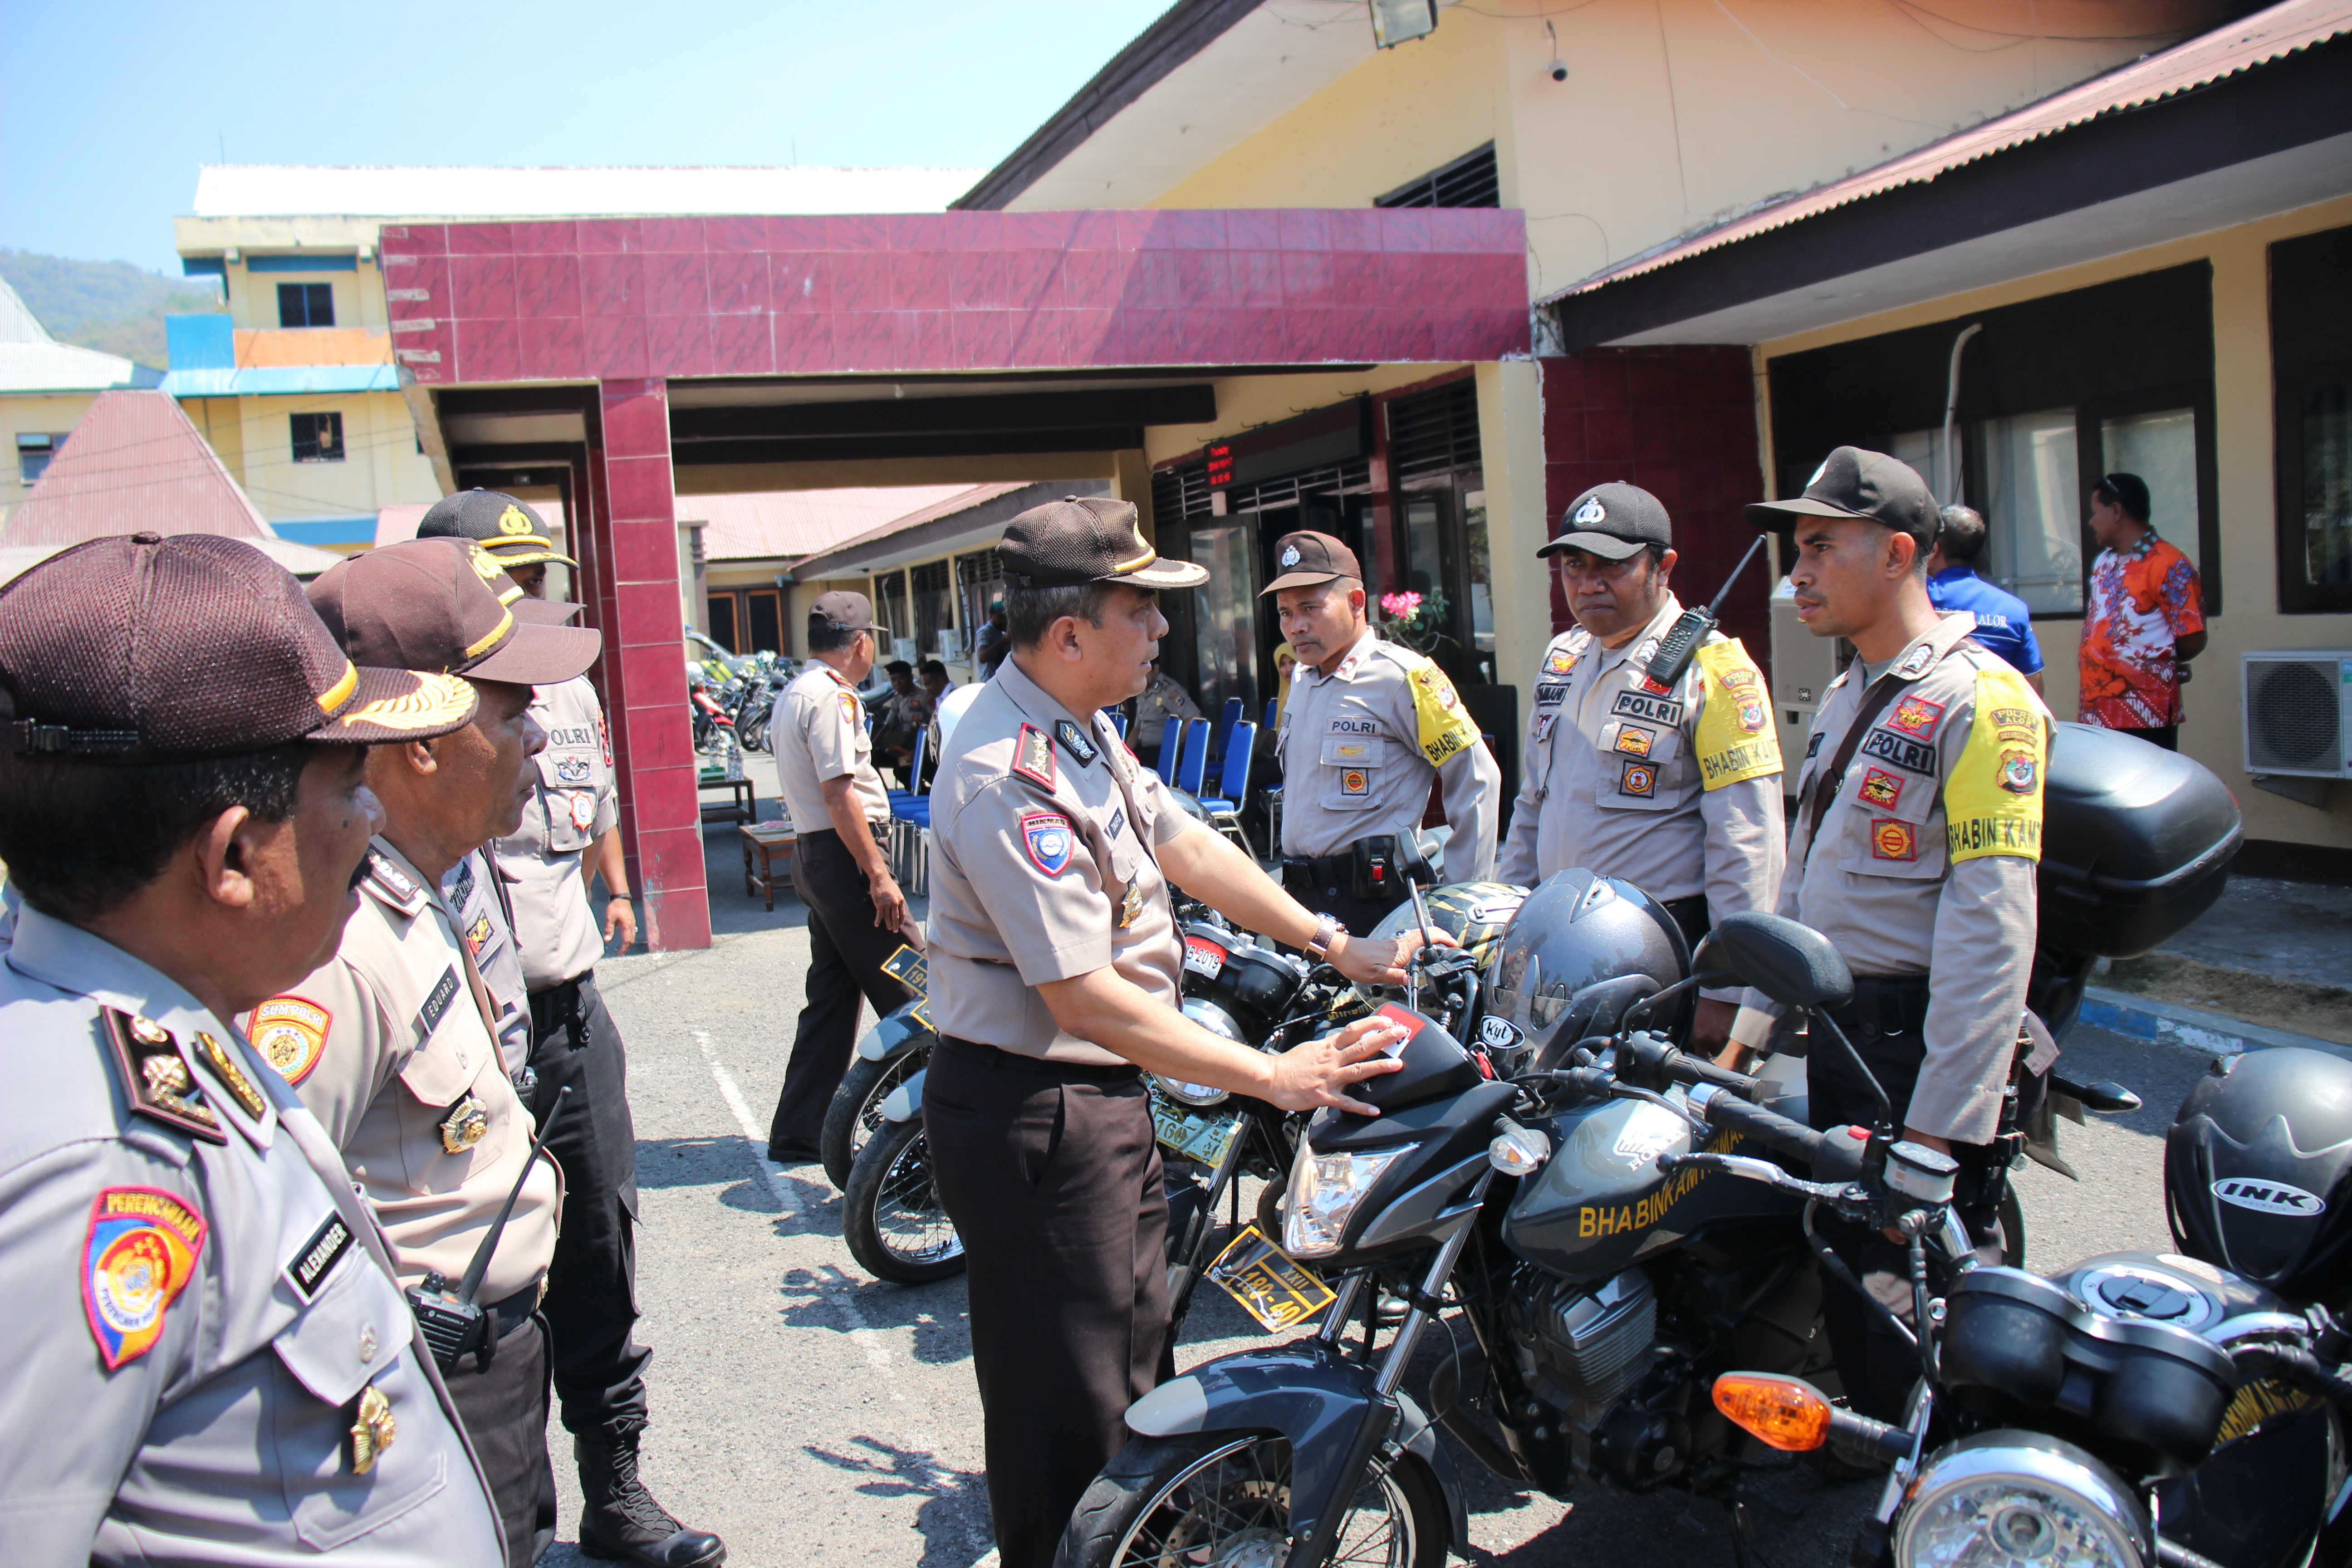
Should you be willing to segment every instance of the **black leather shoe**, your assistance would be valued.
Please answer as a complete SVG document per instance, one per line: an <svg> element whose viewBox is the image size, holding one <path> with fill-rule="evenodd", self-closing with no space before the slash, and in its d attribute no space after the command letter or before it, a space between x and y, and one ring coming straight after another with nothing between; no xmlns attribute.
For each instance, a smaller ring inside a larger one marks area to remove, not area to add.
<svg viewBox="0 0 2352 1568"><path fill-rule="evenodd" d="M593 1559L623 1561L650 1568L716 1568L727 1559L725 1544L712 1533L688 1529L661 1507L645 1488L637 1473L638 1439L635 1435L611 1441L575 1436L575 1454L584 1501L578 1539L583 1554Z"/></svg>

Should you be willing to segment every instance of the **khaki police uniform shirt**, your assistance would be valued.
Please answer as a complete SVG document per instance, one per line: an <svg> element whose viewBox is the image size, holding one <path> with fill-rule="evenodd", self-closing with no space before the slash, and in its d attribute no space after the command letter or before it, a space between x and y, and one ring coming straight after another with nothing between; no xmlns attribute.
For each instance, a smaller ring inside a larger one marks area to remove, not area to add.
<svg viewBox="0 0 2352 1568"><path fill-rule="evenodd" d="M583 855L617 821L617 792L604 711L593 683L584 675L559 684L536 688L529 714L548 734L548 743L533 761L539 776L517 833L495 841L490 850L507 881L522 973L529 990L541 990L586 974L604 953L603 926L591 909L582 868Z"/></svg>
<svg viewBox="0 0 2352 1568"><path fill-rule="evenodd" d="M1807 833L1814 782L1840 750L1865 696L1857 663L1832 682L1814 720L1796 791L1796 819L1778 911L1823 933L1859 976L1932 975L1923 1066L1904 1124L1923 1132L1980 1144L1994 1135L2021 1020L2037 933L2036 869L2040 855L2049 713L2013 668L1969 639L1971 616L1946 614L1879 678L1898 686L1859 743L1815 839ZM1743 1001L1767 1014L1778 1009L1752 990Z"/></svg>
<svg viewBox="0 0 2352 1568"><path fill-rule="evenodd" d="M1185 832L1207 832L1168 799L1156 775L1139 767L1104 714L1073 715L1034 684L1010 657L960 720L941 763L931 797L929 978L930 1008L942 1034L1029 1056L1094 1065L1120 1065L1126 1058L1061 1031L1035 986L1109 968L1159 1001L1179 1005L1182 952L1156 849Z"/></svg>
<svg viewBox="0 0 2352 1568"><path fill-rule="evenodd" d="M428 1269L459 1280L521 1171L537 1130L517 1096L466 977L464 959L449 917L411 864L380 837L337 956L289 991L255 1009L247 1025L256 1043L324 1123L391 1238L404 1284L417 1284ZM478 1300L488 1306L538 1283L552 1256L561 1192L553 1162L535 1160L492 1258Z"/></svg>
<svg viewBox="0 0 2352 1568"><path fill-rule="evenodd" d="M1276 744L1283 767L1282 851L1289 857L1318 858L1338 854L1362 838L1418 829L1425 812L1433 778L1441 781L1444 812L1454 831L1444 855L1445 877L1454 882L1486 879L1493 874L1501 790L1500 770L1442 669L1423 655L1382 640L1369 628L1328 677L1303 662L1295 672Z"/></svg>
<svg viewBox="0 0 2352 1568"><path fill-rule="evenodd" d="M468 853L442 879L443 901L455 916L459 935L473 956L495 1005L498 1040L503 1068L511 1080L527 1068L533 1037L527 986L514 930L510 897L494 855L487 847Z"/></svg>
<svg viewBox="0 0 2352 1568"><path fill-rule="evenodd" d="M892 816L887 792L872 762L872 740L866 727L863 708L854 688L828 665L815 659L778 694L772 715L771 731L780 790L793 827L800 834L833 830L821 786L832 779L849 775L857 809L868 823L887 822Z"/></svg>
<svg viewBox="0 0 2352 1568"><path fill-rule="evenodd" d="M1628 880L1664 902L1706 894L1710 920L1775 905L1784 857L1781 762L1767 683L1738 641L1711 633L1677 684L1662 691L1646 675L1647 660L1683 611L1671 594L1653 622L1618 648L1606 647L1580 626L1554 638L1541 661L1522 755L1523 782L1495 875L1503 881L1528 887L1570 866ZM1708 995L1736 1000L1737 987Z"/></svg>
<svg viewBox="0 0 2352 1568"><path fill-rule="evenodd" d="M7 1306L0 1346L0 1559L27 1568L162 1563L259 1564L310 1563L331 1549L336 1563L374 1568L433 1562L499 1564L503 1545L488 1494L456 1415L415 1338L411 1312L358 1204L322 1131L238 1034L172 980L91 933L27 908L0 972L0 1053L10 1091L0 1099L0 1298ZM372 1385L387 1400L396 1433L365 1475L352 1473L350 1434L363 1390ZM110 1007L162 1027L126 1081L101 1015Z"/></svg>

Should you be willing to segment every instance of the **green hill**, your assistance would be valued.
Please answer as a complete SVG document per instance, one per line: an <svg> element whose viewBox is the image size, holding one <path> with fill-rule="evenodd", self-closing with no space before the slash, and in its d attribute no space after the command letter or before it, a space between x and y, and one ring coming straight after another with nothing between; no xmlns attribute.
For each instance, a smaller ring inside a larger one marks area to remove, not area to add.
<svg viewBox="0 0 2352 1568"><path fill-rule="evenodd" d="M166 365L165 314L215 312L223 310L217 287L142 270L130 263L89 261L0 248L0 273L57 340L125 356L141 364L161 369Z"/></svg>

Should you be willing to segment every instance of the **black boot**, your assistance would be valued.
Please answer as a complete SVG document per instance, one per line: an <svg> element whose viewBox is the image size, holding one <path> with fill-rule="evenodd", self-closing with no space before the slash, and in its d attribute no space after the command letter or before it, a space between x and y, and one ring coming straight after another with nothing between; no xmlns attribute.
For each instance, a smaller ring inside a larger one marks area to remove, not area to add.
<svg viewBox="0 0 2352 1568"><path fill-rule="evenodd" d="M638 1436L634 1433L613 1440L575 1436L575 1452L584 1504L579 1532L581 1552L589 1558L624 1561L653 1568L717 1568L727 1557L724 1543L715 1535L686 1528L654 1500L638 1477Z"/></svg>

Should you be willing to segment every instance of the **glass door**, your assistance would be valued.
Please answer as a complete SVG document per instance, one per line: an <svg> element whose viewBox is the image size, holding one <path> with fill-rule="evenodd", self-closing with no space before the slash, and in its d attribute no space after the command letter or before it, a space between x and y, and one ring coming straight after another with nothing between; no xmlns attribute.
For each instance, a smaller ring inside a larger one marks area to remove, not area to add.
<svg viewBox="0 0 2352 1568"><path fill-rule="evenodd" d="M1241 697L1245 715L1258 711L1256 594L1258 589L1253 522L1246 521L1193 531L1191 558L1208 571L1208 581L1192 594L1197 689L1192 694L1204 713L1215 716L1228 698Z"/></svg>

